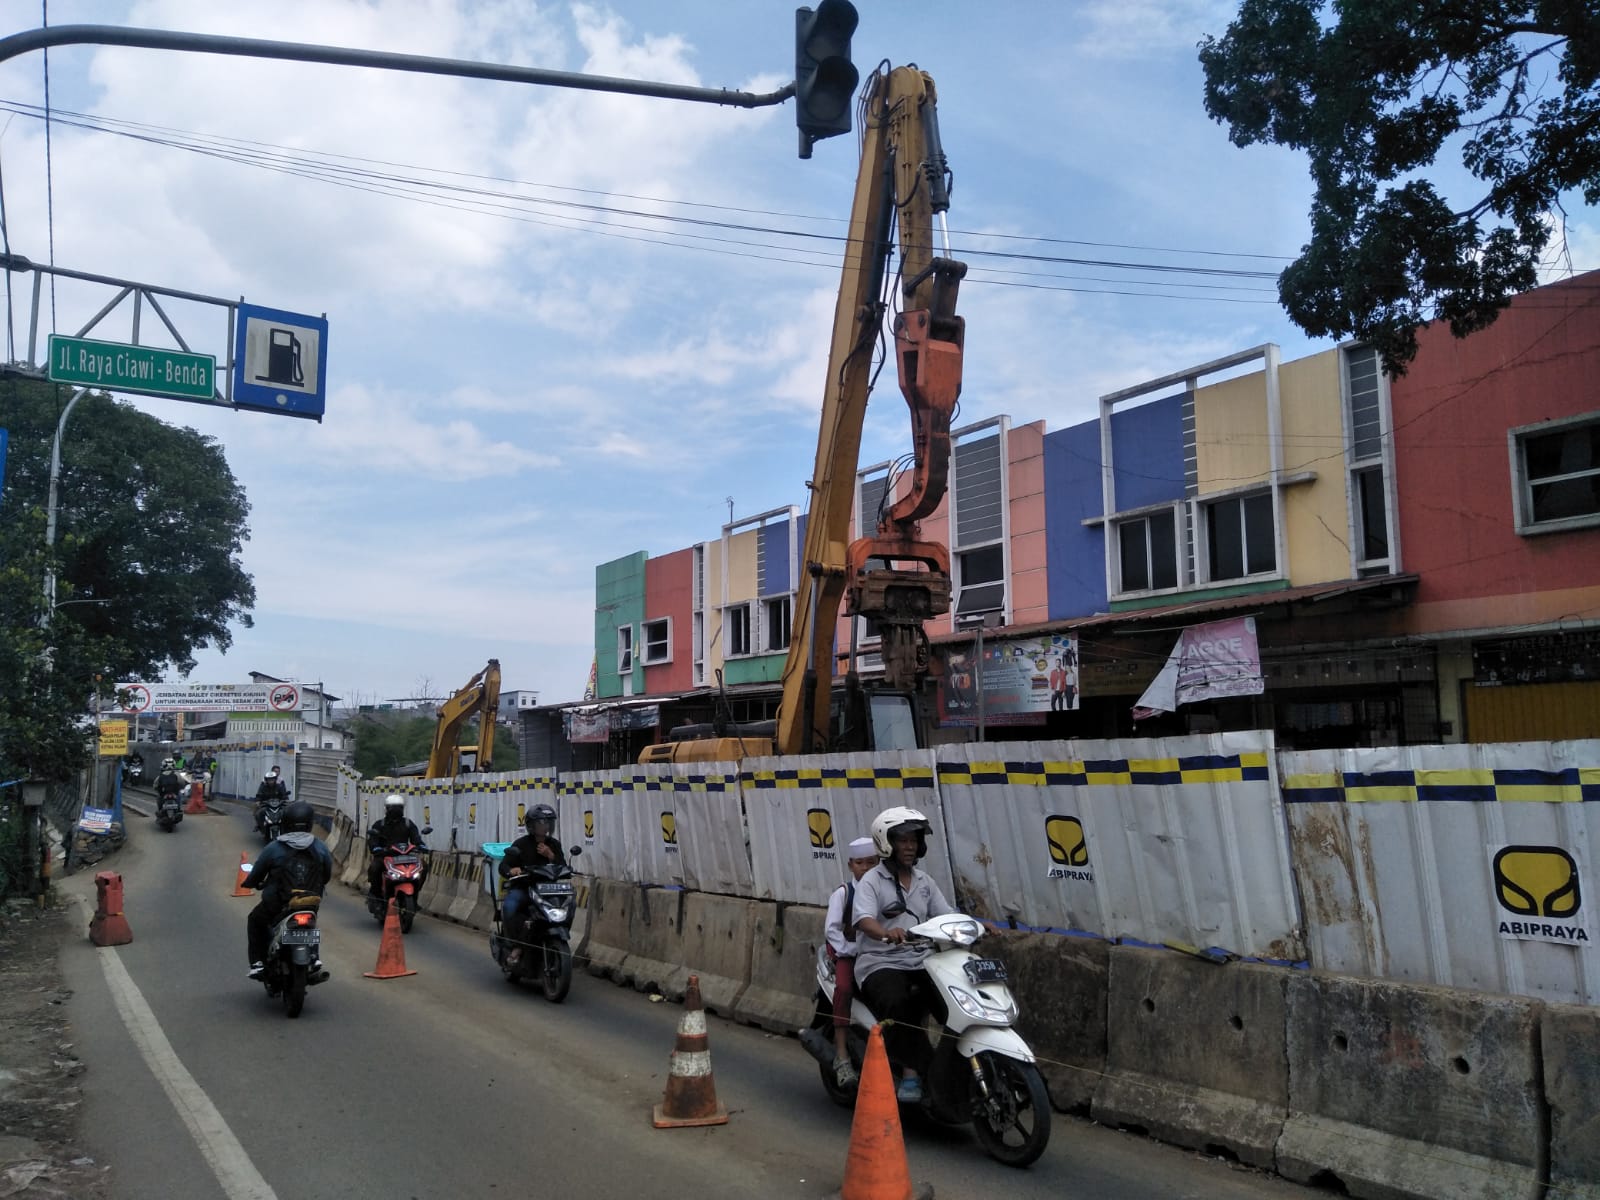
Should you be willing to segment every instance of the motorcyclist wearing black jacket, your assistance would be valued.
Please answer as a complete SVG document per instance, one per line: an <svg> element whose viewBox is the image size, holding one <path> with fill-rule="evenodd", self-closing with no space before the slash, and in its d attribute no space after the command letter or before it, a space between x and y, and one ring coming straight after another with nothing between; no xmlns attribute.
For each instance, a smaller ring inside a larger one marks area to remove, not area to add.
<svg viewBox="0 0 1600 1200"><path fill-rule="evenodd" d="M384 815L368 829L367 840L370 859L368 875L369 891L373 896L382 895L383 852L391 846L408 842L414 844L419 852L426 849L417 826L406 816L404 810L405 798L397 793L386 796Z"/></svg>
<svg viewBox="0 0 1600 1200"><path fill-rule="evenodd" d="M162 769L155 782L155 787L158 797L164 797L168 795L180 796L189 785L189 779L178 771L172 758L163 760Z"/></svg>
<svg viewBox="0 0 1600 1200"><path fill-rule="evenodd" d="M566 860L560 844L554 836L557 818L554 808L547 804L537 804L527 809L524 818L526 833L508 847L497 868L499 875L508 880L547 863L564 864ZM522 911L528 903L528 893L524 887L506 887L501 904L502 926L505 936L514 942L522 936ZM508 960L514 964L520 959L522 947L514 944Z"/></svg>
<svg viewBox="0 0 1600 1200"><path fill-rule="evenodd" d="M286 807L282 821L283 832L260 853L241 886L250 889L260 889L262 899L247 917L248 949L250 964L249 978L259 979L265 970L265 960L273 926L300 896L321 897L332 875L333 859L326 845L311 832L314 814L311 805L297 800ZM323 970L319 962L313 965L313 973Z"/></svg>
<svg viewBox="0 0 1600 1200"><path fill-rule="evenodd" d="M264 777L255 795L255 821L258 832L265 831L265 807L268 803L275 802L282 804L287 802L289 795L288 789L282 781L278 767L274 766Z"/></svg>

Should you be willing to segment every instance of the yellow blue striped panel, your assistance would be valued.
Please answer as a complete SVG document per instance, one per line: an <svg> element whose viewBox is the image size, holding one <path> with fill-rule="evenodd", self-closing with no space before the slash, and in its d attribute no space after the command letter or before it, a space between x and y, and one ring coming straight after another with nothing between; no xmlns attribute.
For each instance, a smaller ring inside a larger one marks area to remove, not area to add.
<svg viewBox="0 0 1600 1200"><path fill-rule="evenodd" d="M933 770L926 767L876 767L872 768L792 768L746 772L740 776L744 784L759 790L772 789L819 789L838 788L899 790L904 789L931 788L933 783Z"/></svg>
<svg viewBox="0 0 1600 1200"><path fill-rule="evenodd" d="M1536 802L1551 803L1600 802L1600 768L1581 767L1556 770L1530 768L1419 769L1378 772L1344 772L1291 775L1282 780L1282 793L1285 803L1342 802Z"/></svg>
<svg viewBox="0 0 1600 1200"><path fill-rule="evenodd" d="M1264 751L1236 755L1205 755L1155 759L942 762L937 767L941 786L1105 786L1203 784L1268 780L1268 756Z"/></svg>

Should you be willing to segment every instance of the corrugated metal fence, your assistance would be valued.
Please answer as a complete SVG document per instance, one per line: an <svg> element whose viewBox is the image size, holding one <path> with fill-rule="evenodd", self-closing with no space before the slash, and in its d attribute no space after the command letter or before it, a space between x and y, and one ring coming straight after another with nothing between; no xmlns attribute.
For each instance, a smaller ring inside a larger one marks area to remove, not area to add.
<svg viewBox="0 0 1600 1200"><path fill-rule="evenodd" d="M750 760L737 764L657 765L555 775L549 769L449 780L341 780L337 803L364 830L391 790L406 795L408 816L435 829L434 846L467 850L518 836L524 806L545 801L559 809L562 841L584 847L577 868L594 876L732 895L820 905L845 874L845 848L883 808L904 804L926 813L936 829L925 868L965 909L1004 924L1313 966L1339 972L1484 989L1576 1003L1600 1003L1591 847L1600 836L1600 741L1278 753L1267 731L1158 740L972 744L918 752Z"/></svg>

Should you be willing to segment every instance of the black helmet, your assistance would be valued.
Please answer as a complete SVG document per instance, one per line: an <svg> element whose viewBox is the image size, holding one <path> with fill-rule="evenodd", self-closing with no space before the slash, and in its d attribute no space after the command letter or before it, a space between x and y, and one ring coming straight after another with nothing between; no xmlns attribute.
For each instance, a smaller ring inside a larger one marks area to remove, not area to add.
<svg viewBox="0 0 1600 1200"><path fill-rule="evenodd" d="M314 816L313 806L302 800L290 803L284 810L281 820L281 829L286 832L309 832L312 828Z"/></svg>
<svg viewBox="0 0 1600 1200"><path fill-rule="evenodd" d="M540 803L527 808L524 818L524 824L528 834L537 834L541 833L545 836L550 836L554 834L557 822L557 814L554 808L548 804ZM535 828L536 822L545 822L545 828L541 831Z"/></svg>

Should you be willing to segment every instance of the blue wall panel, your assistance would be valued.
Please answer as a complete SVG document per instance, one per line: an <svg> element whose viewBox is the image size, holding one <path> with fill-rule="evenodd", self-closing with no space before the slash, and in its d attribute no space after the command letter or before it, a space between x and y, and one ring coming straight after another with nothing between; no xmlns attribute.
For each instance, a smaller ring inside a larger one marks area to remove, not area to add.
<svg viewBox="0 0 1600 1200"><path fill-rule="evenodd" d="M775 595L789 591L793 585L790 579L789 560L789 522L785 520L763 524L759 530L759 550L765 595Z"/></svg>
<svg viewBox="0 0 1600 1200"><path fill-rule="evenodd" d="M1161 502L1182 499L1184 492L1182 410L1183 396L1175 395L1160 400L1114 412L1112 419L1113 452L1115 467L1114 483L1117 509L1123 511Z"/></svg>
<svg viewBox="0 0 1600 1200"><path fill-rule="evenodd" d="M1082 526L1083 519L1101 515L1100 440L1098 422L1090 422L1045 435L1044 462L1049 620L1057 620L1089 615L1107 609L1102 529Z"/></svg>

